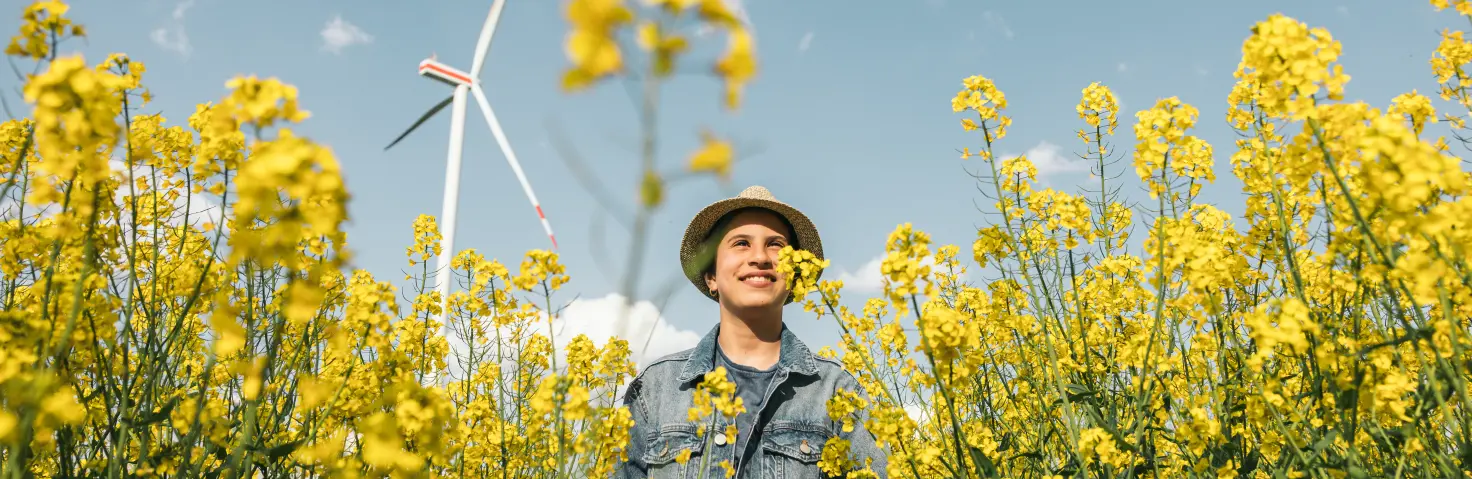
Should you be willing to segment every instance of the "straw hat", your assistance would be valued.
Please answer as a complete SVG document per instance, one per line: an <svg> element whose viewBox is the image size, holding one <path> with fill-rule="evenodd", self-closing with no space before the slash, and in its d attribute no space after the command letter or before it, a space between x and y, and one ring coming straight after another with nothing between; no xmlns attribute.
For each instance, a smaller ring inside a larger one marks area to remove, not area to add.
<svg viewBox="0 0 1472 479"><path fill-rule="evenodd" d="M796 209L775 199L769 191L761 186L750 186L734 197L718 201L707 206L695 215L685 231L680 251L680 262L689 281L703 294L713 300L717 299L709 290L702 272L714 262L714 248L701 248L712 244L704 244L715 226L726 215L741 208L756 207L767 209L783 218L792 229L794 238L788 238L793 247L809 251L821 260L823 256L821 241L817 230L808 217ZM790 294L785 304L792 302L794 298Z"/></svg>

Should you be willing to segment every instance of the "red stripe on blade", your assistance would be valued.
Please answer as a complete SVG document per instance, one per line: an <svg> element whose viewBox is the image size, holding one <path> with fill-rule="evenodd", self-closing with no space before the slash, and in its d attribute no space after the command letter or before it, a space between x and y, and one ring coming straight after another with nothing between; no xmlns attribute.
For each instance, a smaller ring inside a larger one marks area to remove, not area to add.
<svg viewBox="0 0 1472 479"><path fill-rule="evenodd" d="M467 76L448 70L437 65L430 64L432 65L426 65L425 68L431 69L465 83L473 83Z"/></svg>

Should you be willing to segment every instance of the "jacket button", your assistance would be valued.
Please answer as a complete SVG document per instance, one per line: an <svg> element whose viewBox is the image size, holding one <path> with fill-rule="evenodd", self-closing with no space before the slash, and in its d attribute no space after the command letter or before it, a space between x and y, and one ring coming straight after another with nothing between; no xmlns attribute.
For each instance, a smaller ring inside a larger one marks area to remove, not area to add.
<svg viewBox="0 0 1472 479"><path fill-rule="evenodd" d="M811 448L805 440L801 442L799 449L801 453L806 454L811 453Z"/></svg>
<svg viewBox="0 0 1472 479"><path fill-rule="evenodd" d="M727 441L725 433L719 433L714 438L715 442L718 446L722 446L726 445Z"/></svg>

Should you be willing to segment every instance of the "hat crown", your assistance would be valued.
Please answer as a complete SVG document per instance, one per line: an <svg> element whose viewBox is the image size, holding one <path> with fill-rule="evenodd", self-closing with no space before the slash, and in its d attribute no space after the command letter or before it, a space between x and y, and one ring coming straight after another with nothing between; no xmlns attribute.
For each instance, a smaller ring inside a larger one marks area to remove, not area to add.
<svg viewBox="0 0 1472 479"><path fill-rule="evenodd" d="M765 188L758 185L746 187L738 196L740 198L748 198L770 200L775 200L774 196Z"/></svg>

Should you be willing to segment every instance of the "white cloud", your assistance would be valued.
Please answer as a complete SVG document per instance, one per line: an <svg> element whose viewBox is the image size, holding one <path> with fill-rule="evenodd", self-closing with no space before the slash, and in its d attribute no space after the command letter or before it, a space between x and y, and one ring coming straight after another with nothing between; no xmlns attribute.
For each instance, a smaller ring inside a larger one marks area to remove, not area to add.
<svg viewBox="0 0 1472 479"><path fill-rule="evenodd" d="M1200 66L1196 66L1194 70L1197 76L1204 77L1208 76L1209 72L1206 68Z"/></svg>
<svg viewBox="0 0 1472 479"><path fill-rule="evenodd" d="M552 323L555 357L559 370L566 367L566 349L571 340L581 334L586 335L596 347L603 347L611 337L620 337L628 341L630 352L629 360L634 361L636 372L641 371L652 361L666 355L694 347L708 330L692 331L672 326L661 314L656 306L648 301L638 301L630 307L628 319L628 334L617 335L614 328L625 302L622 295L611 293L599 298L574 300L563 308ZM467 345L455 332L460 326L444 328L451 354L446 358L448 378L443 376L434 379L439 382L464 377L462 357L467 351ZM541 315L521 333L547 336L548 326L545 313ZM506 351L509 356L501 361L502 372L509 372L518 369L514 352ZM501 337L510 342L516 334L510 326L500 329ZM620 397L628 382L614 390L614 397ZM598 392L593 402L609 399L602 392Z"/></svg>
<svg viewBox="0 0 1472 479"><path fill-rule="evenodd" d="M323 43L322 50L335 54L340 54L343 49L353 45L372 43L373 37L354 25L346 21L339 15L334 15L325 25L320 33Z"/></svg>
<svg viewBox="0 0 1472 479"><path fill-rule="evenodd" d="M631 352L630 358L640 370L651 361L660 357L693 347L707 331L690 331L671 325L662 315L656 306L648 301L639 301L630 306L628 313L627 333L620 335L615 330L618 317L626 303L622 295L611 293L600 298L588 299L576 299L562 309L552 323L552 328L555 333L550 336L556 343L559 363L563 362L566 344L582 333L601 348L610 338L619 337L628 341ZM545 313L530 328L533 334L547 335L548 327ZM449 337L452 349L463 353L465 346L463 341L453 336ZM449 358L451 371L458 373L458 366L454 358ZM512 330L506 329L505 332L509 338Z"/></svg>
<svg viewBox="0 0 1472 479"><path fill-rule="evenodd" d="M181 0L172 10L170 24L157 28L150 32L149 38L155 44L165 50L174 52L186 57L191 53L192 49L184 24L187 10L194 4L193 0Z"/></svg>
<svg viewBox="0 0 1472 479"><path fill-rule="evenodd" d="M800 40L797 48L799 52L806 52L810 47L813 40L815 36L814 32L808 31L810 32L806 32Z"/></svg>
<svg viewBox="0 0 1472 479"><path fill-rule="evenodd" d="M193 0L185 0L177 4L171 15L174 20L179 21L184 21L186 10L193 5Z"/></svg>
<svg viewBox="0 0 1472 479"><path fill-rule="evenodd" d="M1089 171L1090 164L1076 157L1066 155L1062 153L1059 146L1044 141L1026 151L1023 155L1037 168L1037 175L1041 178L1052 174L1082 172ZM1006 155L1003 160L1016 157L1016 155Z"/></svg>
<svg viewBox="0 0 1472 479"><path fill-rule="evenodd" d="M638 301L629 308L628 334L618 336L614 329L619 315L626 304L622 295L611 293L600 298L575 300L561 309L559 316L551 323L554 333L550 336L556 349L554 359L559 370L564 370L568 364L566 359L567 345L580 334L586 335L596 347L602 348L612 337L621 337L629 342L630 360L634 362L636 374L641 371L652 361L666 355L694 347L708 330L692 331L679 328L668 323L655 305L648 301ZM451 352L446 358L447 371L430 379L437 382L452 381L465 376L462 361L468 346L455 332L461 326L454 326L443 329ZM548 326L545 314L539 314L534 323L521 330L520 339L511 339L518 336L513 325L501 328L492 327L490 334L499 334L507 343L524 341L528 334L547 336ZM612 391L604 390L593 391L589 403L596 406L603 406L621 397L628 384L627 380ZM522 366L517 363L517 351L507 350L500 353L506 355L500 362L502 374L513 374ZM492 338L489 351L481 350L477 354L497 354ZM483 357L481 361L497 362L493 357ZM489 322L489 318L478 319Z"/></svg>
<svg viewBox="0 0 1472 479"><path fill-rule="evenodd" d="M881 267L884 254L865 263L854 272L850 272L846 270L841 270L835 279L844 282L844 289L850 289L857 292L866 293L881 291L883 287L883 277Z"/></svg>
<svg viewBox="0 0 1472 479"><path fill-rule="evenodd" d="M983 11L983 18L989 28L998 31L1007 39L1013 39L1015 35L1006 22L1000 15L990 11Z"/></svg>
<svg viewBox="0 0 1472 479"><path fill-rule="evenodd" d="M1339 14L1347 16L1349 15L1349 10L1347 6L1343 5L1336 6L1336 10Z"/></svg>
<svg viewBox="0 0 1472 479"><path fill-rule="evenodd" d="M640 369L654 359L692 347L698 342L706 331L696 332L675 327L668 322L654 304L648 301L638 301L629 307L627 322L627 334L619 335L615 330L618 316L627 302L624 297L616 293L611 293L601 298L575 300L565 308L553 323L555 333L554 337L560 346L580 334L586 334L595 344L602 345L610 338L619 337L628 341L632 359ZM545 332L545 321L540 330Z"/></svg>
<svg viewBox="0 0 1472 479"><path fill-rule="evenodd" d="M903 407L909 418L915 422L917 426L924 426L928 421L928 417L930 413L927 409L919 405L911 404Z"/></svg>
<svg viewBox="0 0 1472 479"><path fill-rule="evenodd" d="M1119 62L1116 67L1117 72L1124 72L1128 70L1128 66L1127 64L1123 62Z"/></svg>
<svg viewBox="0 0 1472 479"><path fill-rule="evenodd" d="M842 281L844 286L844 290L859 293L874 293L882 291L884 286L884 277L882 271L882 264L886 254L879 254L853 271L840 268L837 272L835 279ZM920 262L921 266L931 266L934 271L935 265L933 256L928 256ZM959 279L964 280L967 275L963 273Z"/></svg>

